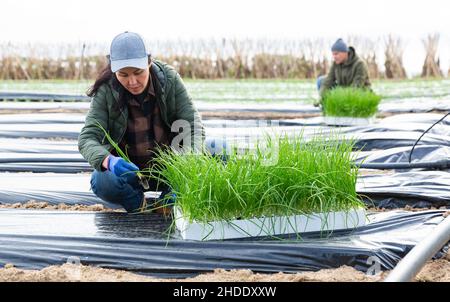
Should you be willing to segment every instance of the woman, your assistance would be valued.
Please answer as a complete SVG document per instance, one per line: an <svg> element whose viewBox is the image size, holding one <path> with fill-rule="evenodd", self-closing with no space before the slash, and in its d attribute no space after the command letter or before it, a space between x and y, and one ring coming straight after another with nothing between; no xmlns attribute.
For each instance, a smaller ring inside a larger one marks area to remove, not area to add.
<svg viewBox="0 0 450 302"><path fill-rule="evenodd" d="M88 96L92 97L91 106L78 141L79 151L95 170L92 175L91 186L94 193L103 200L119 204L129 212L135 212L143 209L148 210L141 179L137 177L136 171L150 167L155 154L156 147L170 146L177 136L183 135L182 141L190 141L192 145L203 141L203 127L198 112L194 106L178 73L171 66L156 60L152 60L146 49L143 39L137 33L125 32L115 37L111 43L109 59L110 63L100 74L88 92ZM109 144L102 129L103 127L123 151L127 151L131 163L118 156L111 144ZM147 190L169 192L168 188L150 180ZM182 121L191 129L179 129L178 123L176 127L172 127L175 121Z"/></svg>

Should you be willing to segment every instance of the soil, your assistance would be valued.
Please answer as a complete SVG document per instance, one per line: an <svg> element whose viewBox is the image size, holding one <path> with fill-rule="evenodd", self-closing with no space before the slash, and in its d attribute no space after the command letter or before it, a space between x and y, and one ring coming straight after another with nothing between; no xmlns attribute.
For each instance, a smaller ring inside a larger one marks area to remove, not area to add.
<svg viewBox="0 0 450 302"><path fill-rule="evenodd" d="M359 176L374 175L391 175L395 174L395 171L393 170L385 170L367 169L360 169L358 170L358 174Z"/></svg>
<svg viewBox="0 0 450 302"><path fill-rule="evenodd" d="M450 282L450 254L447 254L446 258L437 260L431 261L427 264L415 278L416 281L427 282Z"/></svg>
<svg viewBox="0 0 450 302"><path fill-rule="evenodd" d="M309 272L293 274L286 274L282 273L272 274L256 274L248 270L233 270L229 271L218 269L212 273L202 274L193 278L181 279L161 279L135 274L125 271L105 269L88 266L79 266L71 264L66 264L59 266L52 266L39 270L24 270L18 269L9 264L0 270L0 282L46 282L53 281L60 282L73 281L90 282L94 281L117 282L123 281L132 282L177 282L181 281L192 282L232 282L236 281L251 282L295 282L318 281L358 281L362 282L379 281L380 276L368 276L350 267L344 266L337 269L322 270L317 272Z"/></svg>
<svg viewBox="0 0 450 302"><path fill-rule="evenodd" d="M403 208L388 209L384 208L378 208L372 207L368 208L368 211L373 212L386 212L400 210L412 212L417 212L433 210L447 210L447 212L443 213L443 216L446 217L450 215L450 210L446 207L442 207L438 208L434 207L426 208L414 208L408 205Z"/></svg>
<svg viewBox="0 0 450 302"><path fill-rule="evenodd" d="M105 206L101 204L89 205L82 205L78 204L72 205L68 205L64 203L56 204L50 204L47 202L42 202L31 200L23 204L22 203L4 204L0 204L0 209L22 209L39 210L74 211L81 211L104 212L126 212L122 209L112 209ZM407 206L403 208L388 209L384 208L378 208L372 207L368 208L368 212L386 212L396 210L401 210L415 212L425 211L432 210L449 210L445 207L435 208L436 207L426 208L414 208L410 206ZM450 210L443 214L445 218L450 215Z"/></svg>
<svg viewBox="0 0 450 302"><path fill-rule="evenodd" d="M50 210L73 211L82 211L105 212L122 212L125 210L119 209L112 209L108 208L101 204L89 205L81 205L77 204L73 205L68 205L64 203L56 204L50 204L47 202L40 202L31 200L26 203L22 204L21 203L7 204L0 204L0 208L19 209L45 210Z"/></svg>
<svg viewBox="0 0 450 302"><path fill-rule="evenodd" d="M288 119L311 118L320 116L320 113L306 113L302 112L294 113L272 112L238 112L216 111L204 111L200 112L202 119L237 119L235 120L244 119L269 120Z"/></svg>
<svg viewBox="0 0 450 302"><path fill-rule="evenodd" d="M207 282L311 282L315 281L324 282L378 282L383 280L387 276L389 272L384 272L378 275L374 276L367 275L350 267L345 266L335 269L326 269L315 272L305 272L293 274L278 273L274 274L264 274L254 273L249 270L233 270L229 271L221 269L217 269L211 273L201 274L193 278L181 279L160 279L131 273L126 271L106 269L89 266L79 266L71 264L66 264L59 266L50 266L41 270L24 270L16 268L12 264L7 264L4 268L0 269L0 282L65 282L70 281L93 282ZM418 282L450 282L450 254L447 254L444 258L428 262L414 280Z"/></svg>

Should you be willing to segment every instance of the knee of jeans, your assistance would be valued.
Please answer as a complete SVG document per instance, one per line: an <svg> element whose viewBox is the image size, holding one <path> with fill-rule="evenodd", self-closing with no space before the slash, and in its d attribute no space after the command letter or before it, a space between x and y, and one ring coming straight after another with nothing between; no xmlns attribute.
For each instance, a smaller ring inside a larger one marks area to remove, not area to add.
<svg viewBox="0 0 450 302"><path fill-rule="evenodd" d="M322 85L322 83L325 77L323 74L321 77L320 75L317 79L316 85L317 83L317 88L319 91Z"/></svg>
<svg viewBox="0 0 450 302"><path fill-rule="evenodd" d="M91 176L90 183L91 190L96 194L97 189L98 173L100 172L94 171Z"/></svg>
<svg viewBox="0 0 450 302"><path fill-rule="evenodd" d="M120 200L123 196L125 192L131 190L126 186L129 186L125 178L117 177L112 175L102 174L100 173L110 173L108 172L101 172L95 171L92 176L90 181L91 189L95 195L99 197L104 200L113 202L116 200Z"/></svg>

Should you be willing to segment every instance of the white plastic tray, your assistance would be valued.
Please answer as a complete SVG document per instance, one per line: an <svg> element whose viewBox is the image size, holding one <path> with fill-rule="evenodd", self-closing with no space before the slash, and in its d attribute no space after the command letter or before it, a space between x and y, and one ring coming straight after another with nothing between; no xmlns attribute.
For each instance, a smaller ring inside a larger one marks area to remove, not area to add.
<svg viewBox="0 0 450 302"><path fill-rule="evenodd" d="M175 211L176 227L180 232L183 239L200 241L207 240L219 240L248 237L269 236L273 236L287 234L296 234L310 232L340 230L357 228L366 224L366 211L362 208L355 209L348 212L343 211L339 212L319 213L307 215L281 216L258 218L243 220L221 221L213 221L208 223L190 222L185 218L180 208L175 206L174 213Z"/></svg>
<svg viewBox="0 0 450 302"><path fill-rule="evenodd" d="M325 124L329 125L346 126L360 126L367 125L371 124L375 122L375 117L364 118L346 117L326 116L324 116L323 120Z"/></svg>

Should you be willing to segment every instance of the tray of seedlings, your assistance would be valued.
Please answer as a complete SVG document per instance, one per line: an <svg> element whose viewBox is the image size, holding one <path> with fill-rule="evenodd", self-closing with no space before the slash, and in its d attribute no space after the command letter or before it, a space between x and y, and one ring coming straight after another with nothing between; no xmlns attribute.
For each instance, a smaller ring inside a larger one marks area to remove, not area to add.
<svg viewBox="0 0 450 302"><path fill-rule="evenodd" d="M347 87L338 87L326 93L322 101L323 109L324 123L328 125L343 126L359 126L371 124L375 121L375 118L381 98L370 90Z"/></svg>
<svg viewBox="0 0 450 302"><path fill-rule="evenodd" d="M295 234L301 237L302 233L321 232L326 235L335 230L352 229L365 225L366 219L364 204L358 197L355 189L357 180L358 168L354 165L352 155L353 142L326 139L321 135L306 141L301 134L294 137L279 136L275 138L268 135L254 151L229 150L227 154L220 156L212 156L206 152L200 153L187 152L181 153L169 150L160 153L156 160L156 168L152 172L155 177L171 186L175 196L173 225L180 233L183 239L192 240L219 240L252 237L280 237L280 235Z"/></svg>

